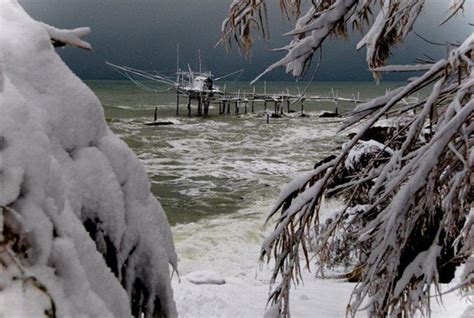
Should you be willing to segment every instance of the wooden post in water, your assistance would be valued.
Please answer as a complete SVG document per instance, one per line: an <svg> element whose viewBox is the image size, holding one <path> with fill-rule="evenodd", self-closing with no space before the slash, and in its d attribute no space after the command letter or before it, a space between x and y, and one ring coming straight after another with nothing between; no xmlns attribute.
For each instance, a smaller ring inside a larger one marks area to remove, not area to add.
<svg viewBox="0 0 474 318"><path fill-rule="evenodd" d="M335 105L335 114L339 113L338 112L337 105L338 107L338 92L337 90L335 95L334 90L335 89L331 89Z"/></svg>
<svg viewBox="0 0 474 318"><path fill-rule="evenodd" d="M201 116L202 114L202 96L200 93L198 100L198 116Z"/></svg>
<svg viewBox="0 0 474 318"><path fill-rule="evenodd" d="M231 103L229 99L227 102L227 115L230 115L231 111L230 112Z"/></svg>
<svg viewBox="0 0 474 318"><path fill-rule="evenodd" d="M248 107L247 103L248 104L246 99L246 95L244 91L244 114L247 114L248 112L247 105Z"/></svg>
<svg viewBox="0 0 474 318"><path fill-rule="evenodd" d="M157 107L155 107L154 116L154 122L158 121L157 120Z"/></svg>
<svg viewBox="0 0 474 318"><path fill-rule="evenodd" d="M285 99L284 94L283 90L280 96L279 108L278 109L280 114L283 115L283 103Z"/></svg>
<svg viewBox="0 0 474 318"><path fill-rule="evenodd" d="M264 110L267 111L267 101L265 97L264 98Z"/></svg>
<svg viewBox="0 0 474 318"><path fill-rule="evenodd" d="M266 121L268 125L269 123L270 117L269 113L266 113L266 116L267 120Z"/></svg>
<svg viewBox="0 0 474 318"><path fill-rule="evenodd" d="M209 112L209 110L210 100L207 98L205 98L204 101L204 116L207 117Z"/></svg>
<svg viewBox="0 0 474 318"><path fill-rule="evenodd" d="M300 100L301 110L301 115L304 115L304 100L302 99Z"/></svg>
<svg viewBox="0 0 474 318"><path fill-rule="evenodd" d="M286 101L287 103L287 113L290 113L290 101L288 97Z"/></svg>
<svg viewBox="0 0 474 318"><path fill-rule="evenodd" d="M256 90L255 92L255 86L253 86L253 91L251 105L251 112L254 113L254 106L255 94Z"/></svg>
<svg viewBox="0 0 474 318"><path fill-rule="evenodd" d="M179 116L179 102L180 96L179 98L179 93L177 93L177 97L176 112L176 116Z"/></svg>
<svg viewBox="0 0 474 318"><path fill-rule="evenodd" d="M189 96L188 101L188 107L187 105L188 111L188 117L191 117L191 96Z"/></svg>
<svg viewBox="0 0 474 318"><path fill-rule="evenodd" d="M239 115L239 101L236 101L235 104L235 114L238 115Z"/></svg>

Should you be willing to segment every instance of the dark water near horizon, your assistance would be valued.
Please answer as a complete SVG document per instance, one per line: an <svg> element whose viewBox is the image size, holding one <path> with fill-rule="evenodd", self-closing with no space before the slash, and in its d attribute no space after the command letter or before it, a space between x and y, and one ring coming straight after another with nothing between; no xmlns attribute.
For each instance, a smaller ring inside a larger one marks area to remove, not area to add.
<svg viewBox="0 0 474 318"><path fill-rule="evenodd" d="M299 173L309 170L317 161L338 150L346 137L346 133L335 135L340 120L318 118L318 114L326 110L334 110L336 105L332 102L305 102L305 112L309 117L300 117L298 112L293 113L280 119L273 119L267 125L262 103L256 103L256 114L219 116L217 107L211 107L209 118L188 117L184 100L181 109L181 116L176 117L176 95L171 92L158 93L145 91L126 81L86 81L103 103L106 118L112 130L122 138L135 152L145 165L150 178L151 190L161 202L172 224L185 224L224 215L240 218L239 211L246 210L244 218L254 214L260 216L266 214L272 200L276 198L281 187ZM371 82L314 82L309 87L306 94L330 96L334 93L349 98L359 95L361 100L374 97L398 86L398 82L387 82L377 86ZM296 95L298 86L302 90L306 83L282 82L267 82L266 87L268 93L289 92ZM159 120L172 120L176 125L164 126L145 126L146 122L152 121L155 107L157 107ZM226 91L253 91L247 82L226 83ZM352 101L337 104L340 113L349 111L355 106ZM256 92L264 92L263 83L257 83ZM291 106L296 112L300 108L299 104Z"/></svg>

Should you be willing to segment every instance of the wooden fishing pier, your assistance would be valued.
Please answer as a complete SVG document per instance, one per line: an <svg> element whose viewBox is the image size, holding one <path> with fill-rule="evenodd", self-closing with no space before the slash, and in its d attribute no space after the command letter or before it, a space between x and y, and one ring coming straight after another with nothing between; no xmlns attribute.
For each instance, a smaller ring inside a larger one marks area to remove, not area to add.
<svg viewBox="0 0 474 318"><path fill-rule="evenodd" d="M149 86L149 82L167 86L176 92L176 115L181 116L181 101L185 99L186 112L188 116L193 116L193 105L196 105L195 115L205 117L209 116L210 105L216 106L219 110L218 114L225 116L255 113L258 105L263 105L263 111L270 117L281 117L285 112L290 113L298 112L291 108L297 106L302 116L305 116L305 102L332 102L335 106L334 112L324 112L319 117L339 117L338 103L344 102L357 104L367 102L367 100L361 100L358 92L350 98L339 96L338 92L331 88L331 94L325 95L312 95L304 91L292 95L288 89L279 93L267 93L266 81L264 83L263 92L259 93L254 86L250 93L238 91L234 92L227 92L225 84L222 90L213 83L237 74L241 74L243 70L239 70L216 78L211 72L202 72L201 67L201 61L199 53L199 71L195 72L187 64L187 70L181 69L179 62L179 54L177 54L177 68L174 77L166 76L159 73L140 70L125 66L121 66L106 62L111 67L140 87L150 91L163 92L155 90ZM162 124L157 121L155 110L155 121L147 124L154 125ZM416 103L419 101L402 101L406 104Z"/></svg>
<svg viewBox="0 0 474 318"><path fill-rule="evenodd" d="M251 93L242 92L232 93L226 93L225 91L211 90L202 90L191 92L188 90L185 91L177 90L176 99L176 116L180 115L181 100L186 99L187 115L193 116L193 105L196 105L196 115L205 117L209 115L209 111L210 105L214 105L218 110L218 114L225 116L255 113L258 104L263 106L263 111L271 113L271 117L279 117L285 113L294 113L299 111L305 117L305 101L322 102L331 102L335 104L335 112L326 112L326 117L334 117L338 115L338 102L351 102L357 104L365 102L364 100L360 100L359 95L348 98L340 97L332 89L332 95L324 96L316 95L296 94L292 94L288 91L279 93L267 93L265 84L264 93L257 93L254 86ZM298 110L292 109L296 107Z"/></svg>

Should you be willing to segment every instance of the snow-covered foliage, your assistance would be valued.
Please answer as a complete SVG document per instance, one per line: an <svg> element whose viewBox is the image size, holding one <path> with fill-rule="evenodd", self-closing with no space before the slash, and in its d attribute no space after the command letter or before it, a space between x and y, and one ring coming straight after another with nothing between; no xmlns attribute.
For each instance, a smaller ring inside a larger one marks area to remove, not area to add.
<svg viewBox="0 0 474 318"><path fill-rule="evenodd" d="M0 286L0 316L100 317L158 316L175 317L176 313L170 281L170 264L176 269L177 261L169 224L162 208L151 193L145 170L131 150L107 127L99 100L85 84L70 71L55 52L52 44L56 41L90 49L90 45L79 38L90 29L60 30L35 21L13 0L0 2Z"/></svg>
<svg viewBox="0 0 474 318"><path fill-rule="evenodd" d="M261 74L255 80L274 69L281 67L286 67L286 71L299 79L306 73L314 55L326 40L332 36L341 37L347 37L347 29L351 27L360 31L369 25L369 29L358 44L356 49L366 48L368 66L372 69L382 66L389 56L391 48L397 44L403 42L407 35L411 30L425 3L424 0L321 0L313 1L306 13L300 14L301 1L287 0L279 0L281 8L285 15L293 14L298 18L293 29L284 35L293 38L287 45L274 51L288 51L284 57L270 66ZM232 43L234 40L244 52L249 53L253 41L252 34L253 30L260 30L264 38L268 38L268 29L266 5L264 0L234 0L231 4L228 16L222 23L222 42ZM464 0L452 0L450 7L451 11L444 21L446 21L463 8ZM377 17L373 18L373 12L378 12ZM374 69L374 76L378 79L378 74Z"/></svg>
<svg viewBox="0 0 474 318"><path fill-rule="evenodd" d="M86 35L90 33L90 28L86 27L78 28L71 30L58 29L52 26L43 23L44 28L48 33L52 41L54 46L63 46L69 44L74 46L80 48L88 50L92 50L91 45L87 42L81 39L81 37Z"/></svg>
<svg viewBox="0 0 474 318"><path fill-rule="evenodd" d="M457 266L465 263L462 281L457 287L472 291L473 263L472 224L472 178L474 150L474 100L472 96L474 89L474 34L470 35L463 43L451 48L447 57L431 64L411 66L383 66L393 46L404 40L426 2L419 0L314 0L307 13L301 16L290 34L294 39L283 49L288 51L287 55L268 68L266 72L282 65L297 78L303 76L314 54L329 35L345 35L349 23L362 31L365 25L371 25L357 48L367 48L367 63L374 73L390 71L420 71L420 76L410 79L407 84L366 103L358 105L342 125L341 130L358 125L359 129L338 155L284 187L269 216L274 216L279 212L274 231L263 242L261 257L275 258L275 266L271 281L273 287L270 294L271 310L277 305L282 316L289 316L289 290L293 281L299 282L301 254L309 267L309 251L314 251L319 266L332 265L334 252L333 248L344 249L341 232L346 232L342 237L357 237L354 248L364 248L365 256L358 259L359 283L355 289L348 310L352 316L363 307L368 309L371 316L410 316L417 311L429 313L432 293L439 294L439 283L450 281ZM393 131L384 143L371 148L380 153L389 152L382 161L378 155L364 166L357 167L355 173L341 184L336 184L341 172L353 167L354 158L358 158L364 135L384 117L404 116L406 120L402 128ZM264 5L264 1L237 0L232 3L229 17L223 24L223 38L233 35L239 45L249 40L252 26L264 28L263 19L256 19ZM323 198L336 192L346 191L346 207L325 224L320 224L319 211ZM369 180L372 186L367 190L366 207L354 214L355 198ZM404 100L415 97L423 89L432 91L413 104L405 104ZM462 8L464 1L452 1L450 18ZM355 215L361 221L347 233L348 220L355 220ZM299 2L281 0L280 3L299 8ZM379 10L377 17L373 18L371 12ZM316 231L316 239L311 235Z"/></svg>
<svg viewBox="0 0 474 318"><path fill-rule="evenodd" d="M392 156L393 152L390 148L386 148L384 145L379 142L372 140L367 141L361 141L352 148L347 157L344 164L346 169L354 169L357 164L361 161L362 157L367 155L371 155L375 156L384 151L388 152Z"/></svg>

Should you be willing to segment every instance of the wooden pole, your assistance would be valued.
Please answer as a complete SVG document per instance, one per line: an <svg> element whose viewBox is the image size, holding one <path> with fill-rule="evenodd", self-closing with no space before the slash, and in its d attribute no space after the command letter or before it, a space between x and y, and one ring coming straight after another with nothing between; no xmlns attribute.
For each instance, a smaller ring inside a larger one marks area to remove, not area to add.
<svg viewBox="0 0 474 318"><path fill-rule="evenodd" d="M255 91L255 86L253 86L253 91L251 105L251 112L254 113L254 105L255 95L256 89Z"/></svg>
<svg viewBox="0 0 474 318"><path fill-rule="evenodd" d="M207 117L209 112L209 108L210 102L209 98L205 98L204 101L204 116Z"/></svg>
<svg viewBox="0 0 474 318"><path fill-rule="evenodd" d="M188 107L187 105L188 109L188 117L191 117L191 96L189 96L188 101Z"/></svg>
<svg viewBox="0 0 474 318"><path fill-rule="evenodd" d="M198 100L198 116L201 116L202 114L202 96L200 93Z"/></svg>
<svg viewBox="0 0 474 318"><path fill-rule="evenodd" d="M158 121L157 120L157 107L155 107L154 116L154 122Z"/></svg>
<svg viewBox="0 0 474 318"><path fill-rule="evenodd" d="M180 96L179 98L179 93L177 93L177 97L176 112L176 116L179 116L179 102Z"/></svg>
<svg viewBox="0 0 474 318"><path fill-rule="evenodd" d="M248 112L247 105L248 107L247 103L248 104L246 97L246 95L244 92L244 114L247 114Z"/></svg>

